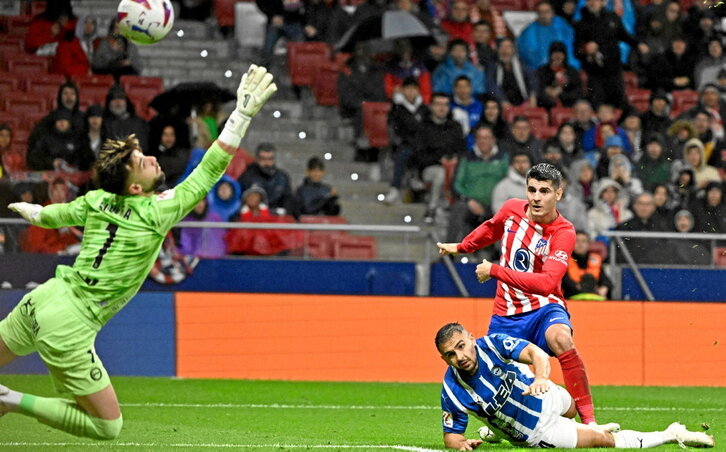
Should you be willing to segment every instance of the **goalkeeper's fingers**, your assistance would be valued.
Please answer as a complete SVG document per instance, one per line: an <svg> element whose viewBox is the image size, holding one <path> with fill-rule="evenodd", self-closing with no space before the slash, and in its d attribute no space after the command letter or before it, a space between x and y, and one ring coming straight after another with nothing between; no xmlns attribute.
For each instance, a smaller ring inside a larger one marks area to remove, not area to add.
<svg viewBox="0 0 726 452"><path fill-rule="evenodd" d="M260 84L267 73L267 68L259 66L261 67L256 67L248 73L246 91L251 92L256 92Z"/></svg>

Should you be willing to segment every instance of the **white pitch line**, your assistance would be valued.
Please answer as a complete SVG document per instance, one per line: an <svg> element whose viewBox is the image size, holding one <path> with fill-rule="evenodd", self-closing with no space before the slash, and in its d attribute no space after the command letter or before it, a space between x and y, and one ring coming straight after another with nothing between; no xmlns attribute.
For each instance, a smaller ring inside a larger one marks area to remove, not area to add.
<svg viewBox="0 0 726 452"><path fill-rule="evenodd" d="M439 452L441 449L430 449L411 446L399 445L364 445L348 444L332 445L328 444L322 445L288 444L277 443L273 444L243 444L189 443L174 443L170 444L158 443L149 443L127 442L118 443L106 442L101 443L97 442L63 442L59 443L47 442L0 442L0 447L45 447L49 446L60 447L87 447L94 448L101 447L105 448L114 447L150 447L157 448L161 447L168 448L229 448L248 449L252 448L261 449L279 448L288 449L377 449L399 450L413 452Z"/></svg>
<svg viewBox="0 0 726 452"><path fill-rule="evenodd" d="M201 403L176 403L151 402L147 403L124 403L120 405L124 407L163 408L222 408L245 409L310 409L333 410L433 410L440 409L440 406L426 405L324 405L300 404L248 404L214 403L205 404ZM657 412L662 411L666 412L673 411L695 411L718 412L726 411L725 407L603 407L597 406L595 409L609 411L646 411Z"/></svg>

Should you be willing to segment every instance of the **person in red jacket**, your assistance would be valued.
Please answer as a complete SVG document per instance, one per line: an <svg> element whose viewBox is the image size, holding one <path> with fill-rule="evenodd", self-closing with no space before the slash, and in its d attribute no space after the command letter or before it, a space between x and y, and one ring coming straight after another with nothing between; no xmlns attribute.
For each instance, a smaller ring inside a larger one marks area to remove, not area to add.
<svg viewBox="0 0 726 452"><path fill-rule="evenodd" d="M77 19L73 14L70 0L55 0L47 2L47 6L45 11L33 17L25 37L25 48L28 53L35 53L42 47L48 44L59 42L67 32L75 33ZM51 51L43 54L54 54Z"/></svg>
<svg viewBox="0 0 726 452"><path fill-rule="evenodd" d="M477 278L481 283L492 277L498 280L493 316L490 323L488 334L503 333L532 342L560 361L566 388L575 401L576 407L583 423L596 425L593 401L584 364L574 344L572 326L561 287L561 281L567 270L568 261L575 243L575 230L572 224L558 213L556 206L563 193L561 186L562 175L555 165L541 163L532 167L526 175L526 200L512 199L506 201L497 213L466 236L461 243L437 243L440 254L470 253L502 240L502 256L498 265L484 260L476 269ZM600 426L606 430L619 428L614 424Z"/></svg>
<svg viewBox="0 0 726 452"><path fill-rule="evenodd" d="M82 232L78 229L74 227L67 227L56 229L48 229L32 225L28 227L26 235L21 241L21 250L24 252L57 254L62 253L77 254L77 249L74 253L74 246L80 243L82 236ZM54 179L49 186L49 201L44 205L63 203L70 201L70 195L67 183L61 179Z"/></svg>
<svg viewBox="0 0 726 452"><path fill-rule="evenodd" d="M58 42L54 60L49 72L62 74L68 77L88 75L90 70L90 64L86 53L83 48L79 39L73 31L66 31Z"/></svg>

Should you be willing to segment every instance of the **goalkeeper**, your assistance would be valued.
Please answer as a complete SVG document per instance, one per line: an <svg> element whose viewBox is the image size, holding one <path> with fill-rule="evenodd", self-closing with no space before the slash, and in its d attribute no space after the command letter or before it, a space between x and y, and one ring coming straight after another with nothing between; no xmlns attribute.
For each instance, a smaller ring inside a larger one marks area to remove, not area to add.
<svg viewBox="0 0 726 452"><path fill-rule="evenodd" d="M237 93L237 104L218 139L210 148L199 165L186 180L174 188L159 194L154 192L164 181L164 174L155 158L143 154L133 134L124 140L107 140L96 165L97 182L100 189L92 191L70 203L45 206L23 203L10 204L9 208L17 212L31 224L47 228L83 226L85 231L80 253L72 267L59 266L54 277L27 294L6 318L0 322L0 367L17 357L37 351L48 368L57 391L72 396L75 400L39 397L14 391L0 385L0 415L10 412L24 414L50 426L78 436L99 439L115 439L122 429L122 417L116 395L107 373L94 348L94 341L98 332L138 291L154 262L167 232L199 202L223 175L252 119L277 89L272 76L265 68L253 65L242 77Z"/></svg>

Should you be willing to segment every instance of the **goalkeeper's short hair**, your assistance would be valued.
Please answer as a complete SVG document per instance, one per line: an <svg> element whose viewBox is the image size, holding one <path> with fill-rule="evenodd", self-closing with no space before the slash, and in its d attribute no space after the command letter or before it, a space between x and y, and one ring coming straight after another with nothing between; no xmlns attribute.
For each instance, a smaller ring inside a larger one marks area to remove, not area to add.
<svg viewBox="0 0 726 452"><path fill-rule="evenodd" d="M126 139L107 139L104 144L98 159L94 166L95 172L95 182L96 186L108 192L120 195L126 194L127 186L127 182L130 170L130 158L133 151L137 150L141 151L138 140L134 134L130 134Z"/></svg>

